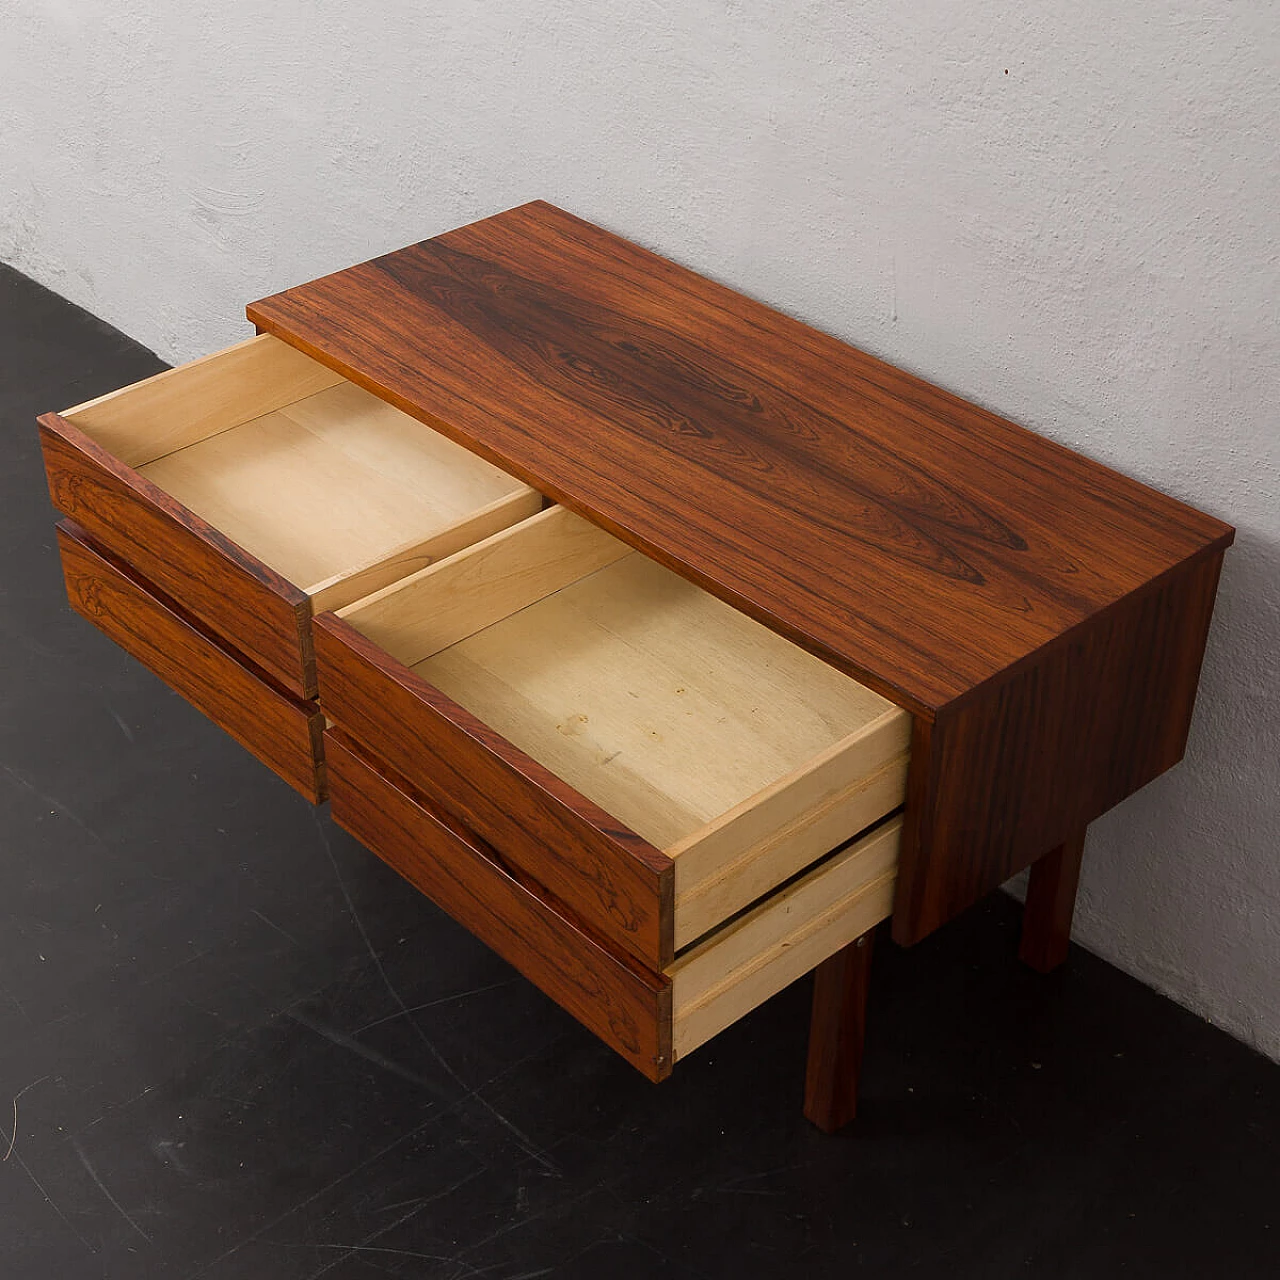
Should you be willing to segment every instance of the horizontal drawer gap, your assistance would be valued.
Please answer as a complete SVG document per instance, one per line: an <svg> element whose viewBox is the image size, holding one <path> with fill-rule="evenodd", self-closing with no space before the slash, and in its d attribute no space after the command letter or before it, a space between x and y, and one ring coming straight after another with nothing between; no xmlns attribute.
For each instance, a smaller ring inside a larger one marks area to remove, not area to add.
<svg viewBox="0 0 1280 1280"><path fill-rule="evenodd" d="M903 820L895 814L852 840L690 946L659 974L640 965L601 936L578 913L460 823L435 808L420 789L339 728L327 733L333 772L335 818L464 923L495 945L518 968L653 1078L661 1078L676 1061L890 915ZM630 990L634 1022L615 1002L621 990ZM638 1042L658 1045L658 1057L636 1059ZM556 961L574 956L567 971ZM512 911L523 920L514 933Z"/></svg>
<svg viewBox="0 0 1280 1280"><path fill-rule="evenodd" d="M409 779L384 760L367 744L355 737L346 726L327 720L325 734L328 741L337 742L347 757L358 762L367 770L422 811L433 815L434 820L465 840L469 848L498 874L518 886L533 899L555 914L611 957L611 962L651 984L662 985L662 977L625 952L617 949L572 907L523 869L515 865L500 852L442 810Z"/></svg>
<svg viewBox="0 0 1280 1280"><path fill-rule="evenodd" d="M773 886L759 897L738 909L733 915L723 919L700 936L689 941L680 948L673 963L678 965L698 948L714 938L723 936L726 931L764 905L775 900L794 886L838 862L851 848L870 840L889 828L896 832L901 826L901 810L897 810L846 840L823 857L797 870L787 879ZM892 863L896 870L896 856Z"/></svg>
<svg viewBox="0 0 1280 1280"><path fill-rule="evenodd" d="M189 612L181 603L117 555L94 539L72 521L67 520L61 523L70 536L87 548L113 570L209 644L224 653L249 675L266 687L269 691L310 712L318 712L315 699L300 699L296 693L288 689L270 672L255 663L252 657L240 651L232 641Z"/></svg>

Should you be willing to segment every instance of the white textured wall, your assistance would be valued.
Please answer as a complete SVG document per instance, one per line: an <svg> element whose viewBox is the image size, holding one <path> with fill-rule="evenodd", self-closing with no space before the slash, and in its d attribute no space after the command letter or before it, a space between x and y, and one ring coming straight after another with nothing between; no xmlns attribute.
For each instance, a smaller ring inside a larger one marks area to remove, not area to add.
<svg viewBox="0 0 1280 1280"><path fill-rule="evenodd" d="M245 301L537 196L546 197L1209 510L1241 530L1225 571L1188 760L1094 827L1077 927L1078 940L1274 1056L1280 1056L1280 347L1276 329L1280 8L1265 0L914 3L513 0L503 3L318 0L6 0L0 20L0 256L176 361L242 337Z"/></svg>

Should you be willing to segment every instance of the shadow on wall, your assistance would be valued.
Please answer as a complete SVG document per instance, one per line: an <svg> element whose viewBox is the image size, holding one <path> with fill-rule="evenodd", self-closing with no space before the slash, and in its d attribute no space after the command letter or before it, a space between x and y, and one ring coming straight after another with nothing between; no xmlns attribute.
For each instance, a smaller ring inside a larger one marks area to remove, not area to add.
<svg viewBox="0 0 1280 1280"><path fill-rule="evenodd" d="M1280 1061L1280 543L1244 527L1226 558L1186 757L1182 763L1091 826L1074 929L1077 942L1117 964L1273 1058ZM1022 898L1026 877L1017 877L1006 888Z"/></svg>

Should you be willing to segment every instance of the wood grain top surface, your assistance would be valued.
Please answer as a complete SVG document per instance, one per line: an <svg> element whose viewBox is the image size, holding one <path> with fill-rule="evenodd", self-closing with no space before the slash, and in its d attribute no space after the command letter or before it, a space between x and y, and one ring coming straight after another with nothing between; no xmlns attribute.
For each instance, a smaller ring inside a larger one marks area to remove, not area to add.
<svg viewBox="0 0 1280 1280"><path fill-rule="evenodd" d="M929 718L1017 668L1032 654L1198 553L1230 543L1231 527L763 305L541 201L537 201L279 294L248 307L250 320L494 462L917 714Z"/></svg>

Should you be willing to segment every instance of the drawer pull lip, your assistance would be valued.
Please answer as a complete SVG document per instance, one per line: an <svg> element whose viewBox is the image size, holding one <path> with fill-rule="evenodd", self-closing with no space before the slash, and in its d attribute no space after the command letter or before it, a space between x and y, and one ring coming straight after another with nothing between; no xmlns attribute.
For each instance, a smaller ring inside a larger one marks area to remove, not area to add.
<svg viewBox="0 0 1280 1280"><path fill-rule="evenodd" d="M108 549L95 542L89 533L72 520L65 518L57 523L56 529L83 546L133 586L142 591L154 602L180 619L183 624L219 650L231 651L232 647L226 639L199 618L193 615L158 585L147 580L130 565ZM271 691L295 703L298 697L289 690L269 671L260 665L250 656L235 650L235 662Z"/></svg>

